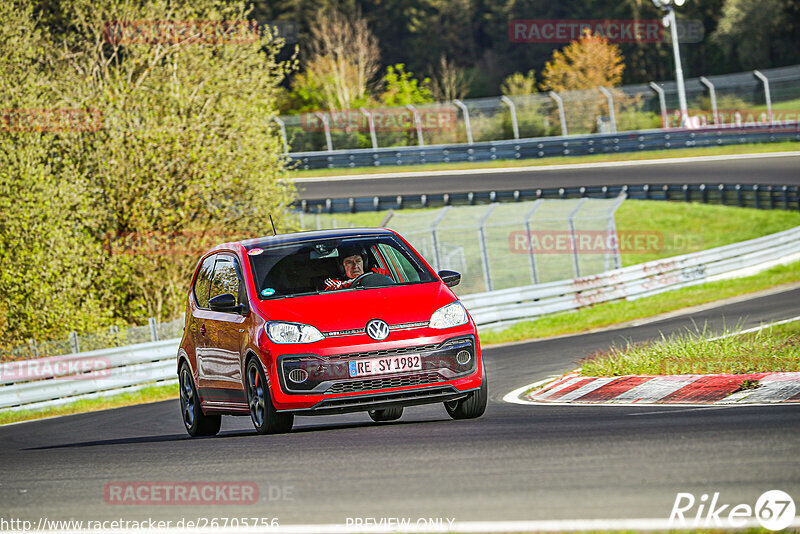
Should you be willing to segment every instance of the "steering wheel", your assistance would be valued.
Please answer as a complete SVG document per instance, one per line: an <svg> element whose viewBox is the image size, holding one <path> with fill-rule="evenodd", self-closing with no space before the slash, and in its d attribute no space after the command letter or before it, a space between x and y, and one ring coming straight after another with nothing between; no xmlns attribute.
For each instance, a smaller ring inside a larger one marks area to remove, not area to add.
<svg viewBox="0 0 800 534"><path fill-rule="evenodd" d="M390 277L373 272L370 271L363 274L354 279L351 285L353 287L381 287L394 284L394 280Z"/></svg>

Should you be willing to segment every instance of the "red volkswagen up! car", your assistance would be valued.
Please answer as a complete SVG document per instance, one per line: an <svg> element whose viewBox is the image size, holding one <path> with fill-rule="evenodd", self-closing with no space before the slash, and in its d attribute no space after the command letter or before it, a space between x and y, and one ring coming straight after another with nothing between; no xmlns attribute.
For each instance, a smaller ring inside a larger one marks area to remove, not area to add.
<svg viewBox="0 0 800 534"><path fill-rule="evenodd" d="M434 270L397 232L374 228L292 233L219 245L204 255L196 268L188 298L185 329L178 354L181 411L185 427L191 436L214 435L220 430L221 415L250 415L258 434L286 432L292 428L294 415L312 415L367 411L374 422L400 419L405 406L442 402L453 419L479 418L487 405L487 384L475 323L450 288L460 282L460 273Z"/></svg>

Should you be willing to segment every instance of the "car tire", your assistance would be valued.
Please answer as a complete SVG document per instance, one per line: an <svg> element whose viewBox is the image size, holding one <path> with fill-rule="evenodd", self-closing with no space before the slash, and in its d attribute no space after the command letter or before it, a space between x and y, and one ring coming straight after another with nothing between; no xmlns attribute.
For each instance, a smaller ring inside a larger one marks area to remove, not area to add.
<svg viewBox="0 0 800 534"><path fill-rule="evenodd" d="M368 413L371 419L376 422L382 422L393 421L401 418L403 414L404 409L401 405L401 407L387 408L385 409L369 410Z"/></svg>
<svg viewBox="0 0 800 534"><path fill-rule="evenodd" d="M446 410L450 417L457 420L478 418L484 414L488 400L488 382L485 369L482 376L482 383L478 390L471 393L465 398L453 401L449 401L444 403Z"/></svg>
<svg viewBox="0 0 800 534"><path fill-rule="evenodd" d="M268 384L261 366L256 358L251 358L246 365L245 388L252 421L258 434L273 434L290 432L293 425L293 414L289 414L277 412L271 400Z"/></svg>
<svg viewBox="0 0 800 534"><path fill-rule="evenodd" d="M179 374L180 404L184 425L189 435L193 437L202 436L211 436L215 435L219 432L221 425L221 415L207 415L203 413L199 398L189 366L185 361L181 366Z"/></svg>

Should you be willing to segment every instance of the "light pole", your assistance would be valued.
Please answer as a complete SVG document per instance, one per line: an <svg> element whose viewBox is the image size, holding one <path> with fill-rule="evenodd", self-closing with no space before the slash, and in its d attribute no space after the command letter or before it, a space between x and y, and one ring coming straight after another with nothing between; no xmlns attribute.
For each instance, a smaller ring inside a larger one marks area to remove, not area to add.
<svg viewBox="0 0 800 534"><path fill-rule="evenodd" d="M675 6L680 7L685 3L685 0L652 0L656 7L658 7L667 12L663 20L664 25L670 28L674 57L680 109L682 126L685 125L688 119L688 112L685 91L685 87L680 55L676 19L674 8Z"/></svg>

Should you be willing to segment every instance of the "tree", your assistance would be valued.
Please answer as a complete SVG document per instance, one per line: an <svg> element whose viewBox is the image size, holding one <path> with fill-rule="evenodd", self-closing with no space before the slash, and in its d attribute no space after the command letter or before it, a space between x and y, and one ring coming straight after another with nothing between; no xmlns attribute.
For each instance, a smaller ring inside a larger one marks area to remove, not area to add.
<svg viewBox="0 0 800 534"><path fill-rule="evenodd" d="M296 90L306 87L311 100L315 99L324 107L330 110L342 110L357 107L367 100L369 93L369 86L380 67L378 42L362 16L349 18L336 9L327 8L319 12L311 31L311 39L308 52L309 57L305 67L306 74L299 77Z"/></svg>
<svg viewBox="0 0 800 534"><path fill-rule="evenodd" d="M526 75L519 72L514 73L510 76L506 77L501 86L501 90L502 94L507 96L526 95L537 93L535 75L535 70L529 70Z"/></svg>
<svg viewBox="0 0 800 534"><path fill-rule="evenodd" d="M452 62L443 54L435 71L432 86L432 91L434 98L438 101L450 101L464 98L468 91L471 80L470 76Z"/></svg>
<svg viewBox="0 0 800 534"><path fill-rule="evenodd" d="M62 0L54 27L41 26L29 2L18 1L1 8L9 38L0 39L0 96L8 107L34 110L73 109L100 118L96 128L0 132L0 205L11 208L0 215L0 260L19 267L0 279L0 292L8 296L5 339L63 336L70 330L95 329L112 323L143 324L148 316L171 320L185 308L185 296L200 250L223 241L268 233L270 212L283 227L291 226L286 211L294 190L285 184L283 146L271 118L275 113L275 92L288 66L274 61L278 44L268 35L260 35L246 20L245 4L218 0L156 0L145 4L134 0ZM153 40L117 39L109 29L109 21L116 21L116 32L144 24ZM242 32L244 39L227 40L224 36ZM174 20L179 32L160 22ZM197 26L179 21L206 21Z"/></svg>
<svg viewBox="0 0 800 534"><path fill-rule="evenodd" d="M551 60L546 63L543 73L542 89L546 91L568 91L601 87L615 87L621 83L624 69L624 61L617 45L609 44L607 39L598 36L594 36L587 30L579 39L566 46L563 51L555 51Z"/></svg>
<svg viewBox="0 0 800 534"><path fill-rule="evenodd" d="M429 78L424 78L421 82L415 78L412 72L406 72L404 64L395 64L397 65L387 67L387 72L383 79L384 88L380 98L382 103L389 106L404 106L408 104L419 104L432 102L433 98L429 87L431 82Z"/></svg>

